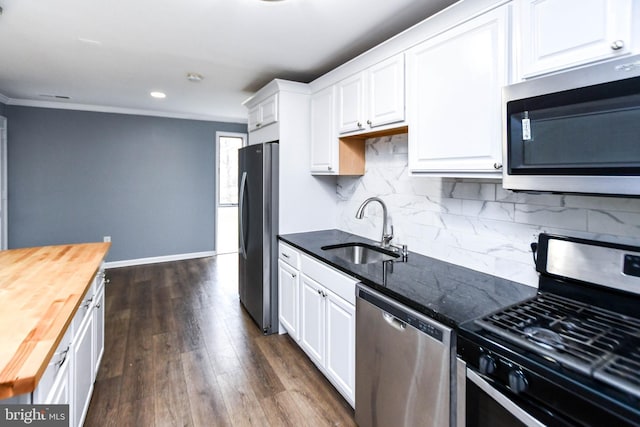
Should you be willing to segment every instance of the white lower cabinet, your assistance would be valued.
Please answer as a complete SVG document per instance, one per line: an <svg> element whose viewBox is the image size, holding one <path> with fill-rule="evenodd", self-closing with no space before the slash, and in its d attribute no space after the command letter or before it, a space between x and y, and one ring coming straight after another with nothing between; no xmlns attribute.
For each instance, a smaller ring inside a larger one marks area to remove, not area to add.
<svg viewBox="0 0 640 427"><path fill-rule="evenodd" d="M66 360L60 367L59 375L49 394L48 403L55 404L66 404L71 402L71 387L70 364L70 360Z"/></svg>
<svg viewBox="0 0 640 427"><path fill-rule="evenodd" d="M280 323L294 340L299 340L298 325L299 275L299 271L283 261L279 259L278 266L278 270L279 292L278 291L279 319Z"/></svg>
<svg viewBox="0 0 640 427"><path fill-rule="evenodd" d="M94 322L93 315L88 315L84 320L80 327L73 345L73 351L72 355L74 384L73 397L70 410L73 412L74 425L81 426L87 411L93 388L93 382L94 370L92 353L93 349L93 341L92 343Z"/></svg>
<svg viewBox="0 0 640 427"><path fill-rule="evenodd" d="M355 391L355 306L329 290L330 283L326 287L303 274L301 282L301 293L300 308L301 316L300 339L299 344L305 352L323 372L330 381L352 406L354 405ZM355 294L355 280L352 289Z"/></svg>
<svg viewBox="0 0 640 427"><path fill-rule="evenodd" d="M69 404L69 427L79 427L83 425L91 398L97 373L104 350L104 321L105 309L104 305L105 279L104 271L99 271L82 301L67 330L33 393L19 396L9 399L3 400L2 403L41 404Z"/></svg>
<svg viewBox="0 0 640 427"><path fill-rule="evenodd" d="M92 354L93 366L93 380L95 381L104 351L104 334L105 314L104 297L105 293L104 288L104 283L99 288L98 292L96 293L95 304L93 311L94 322L93 341L93 350Z"/></svg>
<svg viewBox="0 0 640 427"><path fill-rule="evenodd" d="M325 361L325 303L323 295L324 288L312 279L303 275L301 282L301 289L300 308L301 318L300 345L305 352L312 358L317 365L323 366Z"/></svg>
<svg viewBox="0 0 640 427"><path fill-rule="evenodd" d="M326 311L325 331L326 335L325 367L330 377L336 386L347 399L352 406L354 405L355 391L355 306L336 296L328 290L325 299Z"/></svg>
<svg viewBox="0 0 640 427"><path fill-rule="evenodd" d="M353 407L355 400L355 288L357 281L327 265L303 254L280 242L279 278L280 302L279 312L280 322L308 356L349 403ZM295 270L291 264L298 266Z"/></svg>

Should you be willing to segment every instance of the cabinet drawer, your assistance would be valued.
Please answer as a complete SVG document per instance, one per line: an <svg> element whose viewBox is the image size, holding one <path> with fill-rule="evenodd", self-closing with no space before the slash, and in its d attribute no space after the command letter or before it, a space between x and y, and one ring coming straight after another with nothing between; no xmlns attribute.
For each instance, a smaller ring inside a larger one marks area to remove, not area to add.
<svg viewBox="0 0 640 427"><path fill-rule="evenodd" d="M283 261L291 266L297 270L299 270L300 266L300 255L298 251L287 245L279 241L279 258Z"/></svg>
<svg viewBox="0 0 640 427"><path fill-rule="evenodd" d="M301 269L303 274L322 284L326 288L335 294L339 296L351 304L355 305L355 285L358 281L338 271L327 265L313 259L305 255L301 255Z"/></svg>

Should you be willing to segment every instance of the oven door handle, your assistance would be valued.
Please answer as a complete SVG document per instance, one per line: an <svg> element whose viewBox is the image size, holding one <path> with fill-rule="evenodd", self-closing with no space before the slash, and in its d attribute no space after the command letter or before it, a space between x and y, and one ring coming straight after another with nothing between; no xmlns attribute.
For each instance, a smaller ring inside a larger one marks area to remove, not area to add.
<svg viewBox="0 0 640 427"><path fill-rule="evenodd" d="M541 423L528 413L514 403L508 398L498 391L479 375L472 370L467 368L467 378L470 380L484 392L486 393L494 400L502 406L511 414L516 418L528 426L533 427L545 427L545 424Z"/></svg>

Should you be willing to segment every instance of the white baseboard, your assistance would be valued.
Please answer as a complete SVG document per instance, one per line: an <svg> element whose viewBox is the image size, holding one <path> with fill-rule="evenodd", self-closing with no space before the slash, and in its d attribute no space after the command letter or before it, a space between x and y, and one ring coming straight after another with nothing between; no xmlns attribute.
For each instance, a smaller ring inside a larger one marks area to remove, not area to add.
<svg viewBox="0 0 640 427"><path fill-rule="evenodd" d="M170 255L164 256L143 258L119 261L105 262L105 269L133 266L165 262L199 258L214 256L216 255L216 251L207 251L203 252L200 252Z"/></svg>

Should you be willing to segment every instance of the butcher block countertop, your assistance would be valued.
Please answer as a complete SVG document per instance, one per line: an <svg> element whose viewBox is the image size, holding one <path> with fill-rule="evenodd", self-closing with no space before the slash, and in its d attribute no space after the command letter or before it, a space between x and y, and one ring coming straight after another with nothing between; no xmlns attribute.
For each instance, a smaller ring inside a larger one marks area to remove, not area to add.
<svg viewBox="0 0 640 427"><path fill-rule="evenodd" d="M49 362L94 278L110 247L110 243L87 243L5 250L0 252L0 399L6 398L34 391Z"/></svg>

